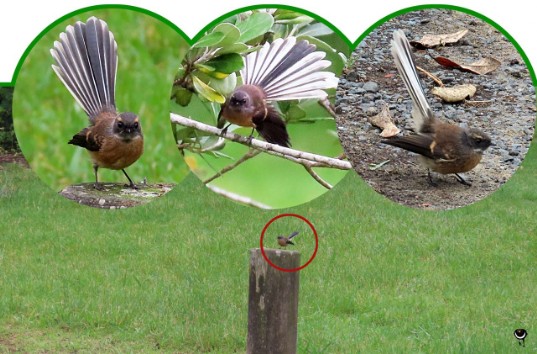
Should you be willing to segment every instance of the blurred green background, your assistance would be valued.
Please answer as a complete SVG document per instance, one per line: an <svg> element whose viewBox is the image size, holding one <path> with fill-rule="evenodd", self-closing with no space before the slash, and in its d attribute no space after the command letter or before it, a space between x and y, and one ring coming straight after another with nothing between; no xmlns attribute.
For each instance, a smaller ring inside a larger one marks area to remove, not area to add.
<svg viewBox="0 0 537 354"><path fill-rule="evenodd" d="M174 75L189 46L182 33L177 27L156 15L118 6L81 12L73 16L62 18L43 31L27 50L23 63L17 68L16 85L13 101L13 117L16 134L22 150L32 168L44 182L57 191L70 184L95 181L91 160L85 149L66 144L72 136L88 125L88 118L52 70L53 60L49 52L54 42L68 25L96 16L106 21L118 44L119 56L116 89L116 103L119 111L129 111L137 113L141 119L145 143L144 155L126 170L136 184L147 177L148 183L180 183L189 172L175 145L169 122L169 96ZM99 169L99 181L109 181L126 182L125 176L119 171Z"/></svg>

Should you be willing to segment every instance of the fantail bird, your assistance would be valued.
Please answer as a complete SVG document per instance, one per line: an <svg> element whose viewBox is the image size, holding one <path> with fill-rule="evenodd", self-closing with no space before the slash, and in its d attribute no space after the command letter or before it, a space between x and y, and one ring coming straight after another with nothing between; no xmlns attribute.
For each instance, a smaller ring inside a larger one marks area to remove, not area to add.
<svg viewBox="0 0 537 354"><path fill-rule="evenodd" d="M489 136L480 130L473 128L466 129L455 125L443 122L435 117L427 101L419 80L408 40L402 30L394 31L391 50L398 70L412 99L413 105L412 116L414 123L415 134L404 136L398 136L382 140L381 142L387 144L402 148L420 155L420 161L428 170L429 183L433 184L430 170L443 174L454 174L459 182L470 185L458 174L472 170L481 160L483 153L491 144L491 140Z"/></svg>
<svg viewBox="0 0 537 354"><path fill-rule="evenodd" d="M240 73L242 80L242 85L237 87L223 106L219 115L218 128L224 127L226 120L230 123L222 130L225 131L232 124L252 128L251 139L254 128L268 142L287 147L291 146L285 122L271 103L277 101L300 99L323 99L327 97L326 89L337 87L338 80L332 72L322 71L332 64L327 60L323 60L325 53L321 51L315 51L317 47L305 40L298 41L292 36L285 39L279 38L270 43L266 43L257 51L250 53L244 57L244 66Z"/></svg>
<svg viewBox="0 0 537 354"><path fill-rule="evenodd" d="M519 341L519 345L521 345L525 346L525 339L527 336L527 331L524 329L516 329L514 332L514 334L515 338Z"/></svg>
<svg viewBox="0 0 537 354"><path fill-rule="evenodd" d="M119 113L116 108L115 99L115 87L118 58L116 42L113 33L109 31L106 22L95 17L90 17L86 23L78 22L73 26L68 26L50 51L56 63L52 68L60 79L89 117L90 125L74 135L68 143L82 147L88 150L93 162L95 177L95 187L99 188L97 171L100 167L116 170L122 170L129 181L130 187L137 188L124 169L135 163L143 152L143 138L140 121L136 114L129 112Z"/></svg>
<svg viewBox="0 0 537 354"><path fill-rule="evenodd" d="M294 243L290 240L294 237L300 233L297 231L296 231L292 233L287 237L281 235L277 237L277 241L278 243L281 247L285 247L288 245L294 245Z"/></svg>

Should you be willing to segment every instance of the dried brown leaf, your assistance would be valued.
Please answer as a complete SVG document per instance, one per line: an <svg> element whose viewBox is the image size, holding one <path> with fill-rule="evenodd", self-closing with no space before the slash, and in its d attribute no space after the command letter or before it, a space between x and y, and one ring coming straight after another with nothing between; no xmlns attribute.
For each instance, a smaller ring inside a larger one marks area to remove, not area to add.
<svg viewBox="0 0 537 354"><path fill-rule="evenodd" d="M484 75L493 71L500 67L501 63L500 61L494 58L490 57L486 57L479 60L473 63L469 64L462 64L441 56L434 58L439 64L449 68L455 68L474 73L475 74Z"/></svg>
<svg viewBox="0 0 537 354"><path fill-rule="evenodd" d="M373 125L382 129L382 131L380 134L381 137L386 138L391 137L397 135L400 131L400 129L396 127L393 121L393 117L391 115L387 104L384 103L379 114L368 118L369 122Z"/></svg>
<svg viewBox="0 0 537 354"><path fill-rule="evenodd" d="M463 85L458 85L450 87L436 87L431 90L431 93L439 97L445 101L451 103L463 101L467 98L471 97L475 94L476 90L476 86L469 84Z"/></svg>
<svg viewBox="0 0 537 354"><path fill-rule="evenodd" d="M465 29L454 33L444 34L428 35L424 35L420 40L416 41L411 41L410 43L417 48L422 49L433 48L437 46L443 46L447 44L457 43L462 37L468 33L468 29Z"/></svg>

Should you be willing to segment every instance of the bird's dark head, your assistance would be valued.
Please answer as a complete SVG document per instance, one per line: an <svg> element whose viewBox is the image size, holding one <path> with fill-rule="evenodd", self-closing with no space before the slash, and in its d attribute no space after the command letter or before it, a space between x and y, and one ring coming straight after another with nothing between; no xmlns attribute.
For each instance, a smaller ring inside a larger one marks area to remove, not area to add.
<svg viewBox="0 0 537 354"><path fill-rule="evenodd" d="M113 129L114 133L120 137L125 140L131 140L138 136L142 136L141 124L140 124L138 116L133 113L129 112L124 112L119 115L115 120Z"/></svg>
<svg viewBox="0 0 537 354"><path fill-rule="evenodd" d="M466 134L467 140L470 146L477 152L482 152L486 150L491 144L491 140L489 136L483 132L478 129L472 129L468 130Z"/></svg>
<svg viewBox="0 0 537 354"><path fill-rule="evenodd" d="M239 89L234 92L231 96L229 100L229 105L235 109L239 109L250 106L251 104L251 98L247 91L245 90L241 90Z"/></svg>

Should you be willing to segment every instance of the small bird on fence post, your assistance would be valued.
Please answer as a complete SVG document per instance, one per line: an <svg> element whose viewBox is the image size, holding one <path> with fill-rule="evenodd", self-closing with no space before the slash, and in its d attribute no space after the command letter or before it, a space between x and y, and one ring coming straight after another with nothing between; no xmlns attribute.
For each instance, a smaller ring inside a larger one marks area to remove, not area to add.
<svg viewBox="0 0 537 354"><path fill-rule="evenodd" d="M280 235L277 237L277 241L280 246L281 249L281 247L285 247L288 245L296 245L290 240L294 237L300 233L297 231L296 231L292 233L287 237Z"/></svg>
<svg viewBox="0 0 537 354"><path fill-rule="evenodd" d="M519 341L519 345L521 345L525 347L525 339L527 335L527 331L524 329L516 329L514 332L514 334L515 338Z"/></svg>

